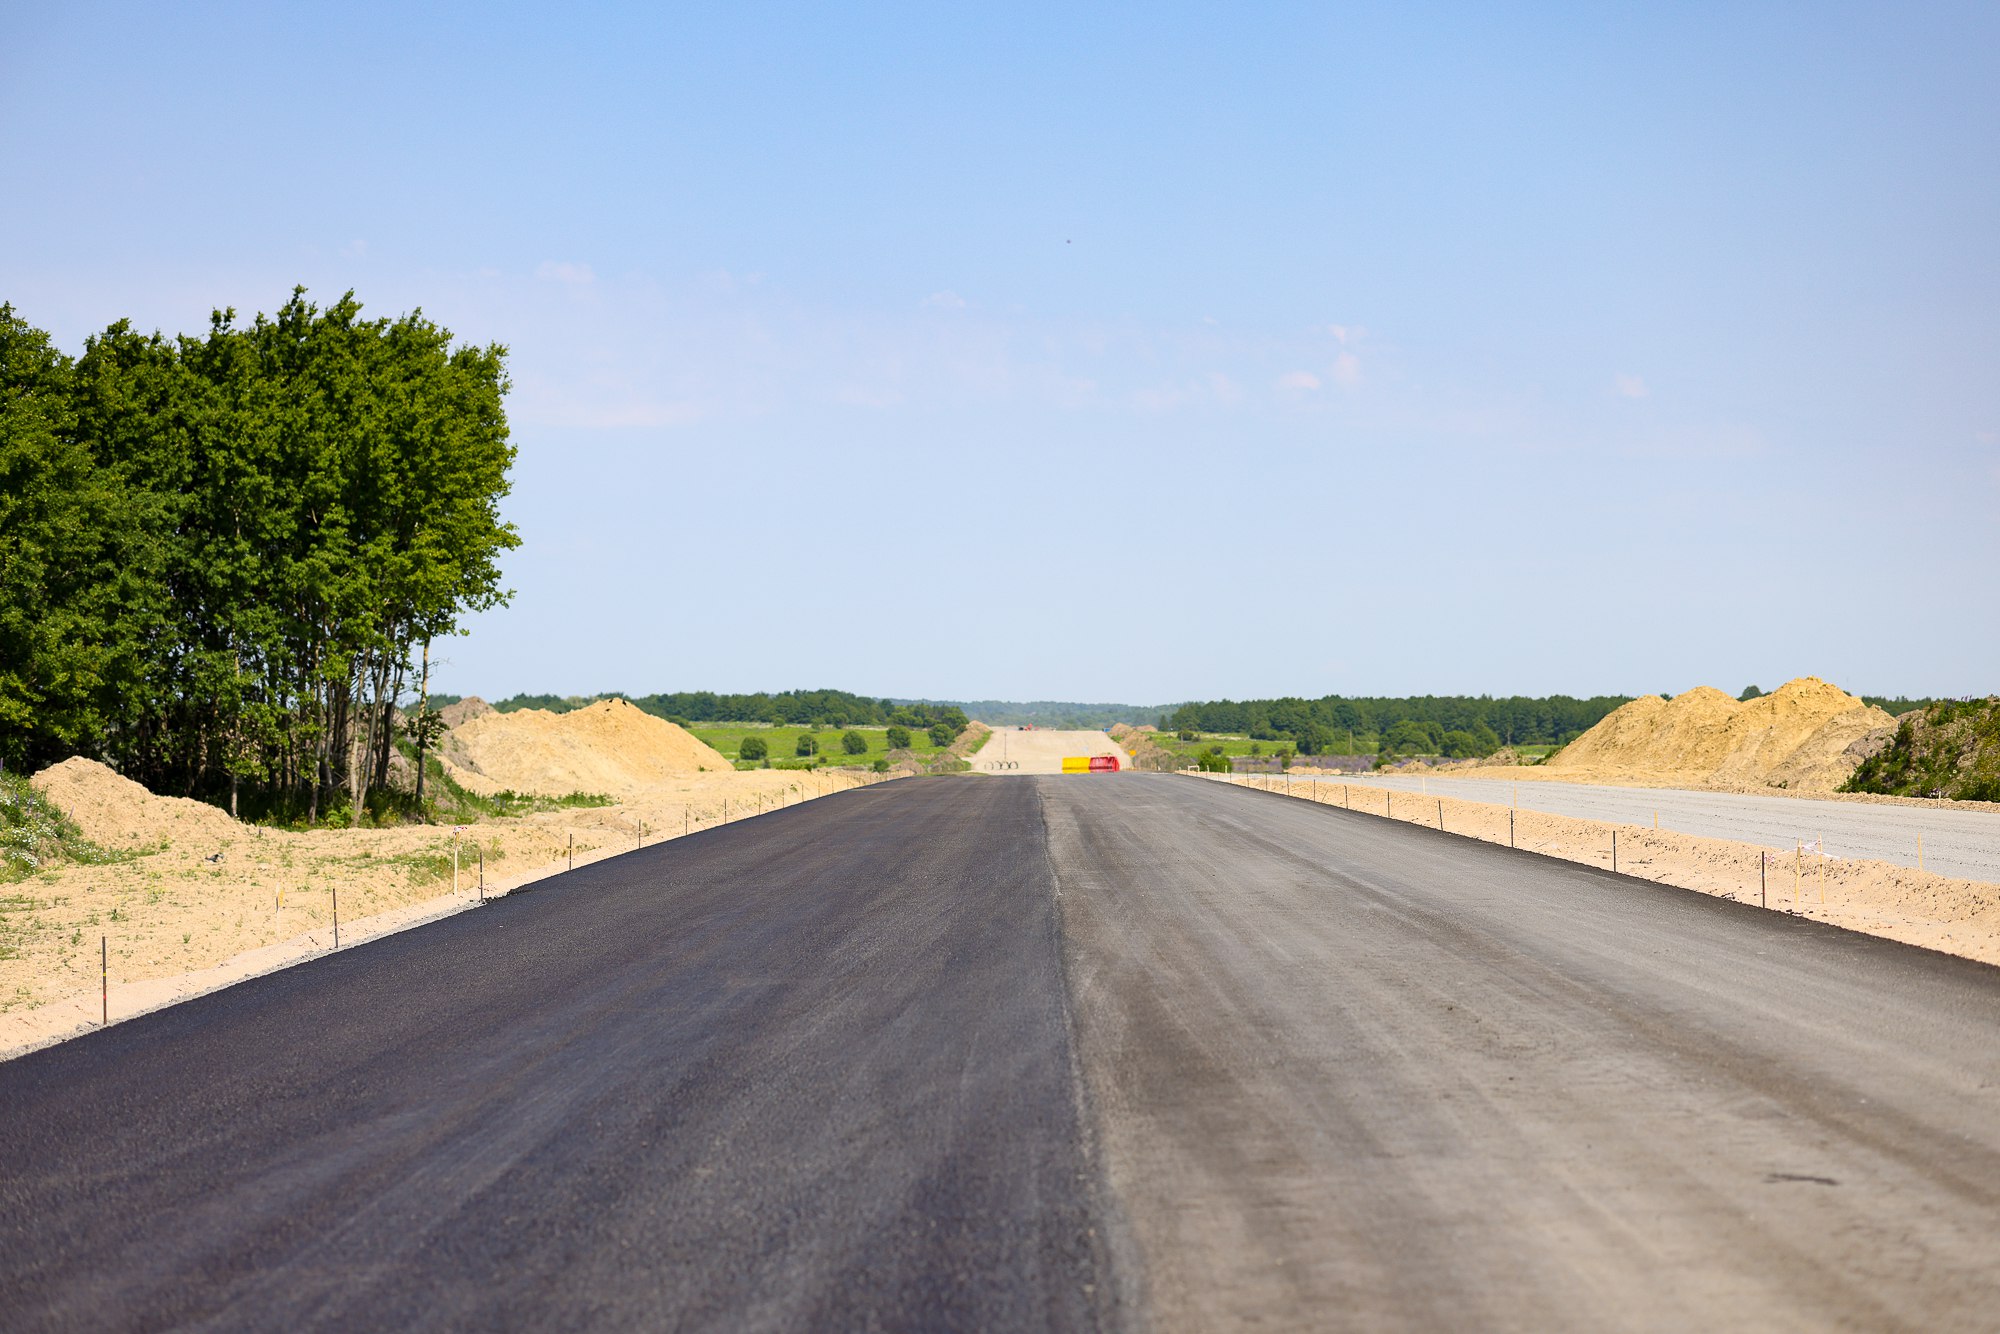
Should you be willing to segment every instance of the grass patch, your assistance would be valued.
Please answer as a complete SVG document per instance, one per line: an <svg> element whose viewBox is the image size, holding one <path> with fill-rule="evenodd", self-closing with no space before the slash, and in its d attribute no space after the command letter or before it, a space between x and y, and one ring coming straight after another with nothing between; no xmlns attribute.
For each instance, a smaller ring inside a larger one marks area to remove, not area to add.
<svg viewBox="0 0 2000 1334"><path fill-rule="evenodd" d="M767 742L769 767L776 769L802 769L828 766L869 765L890 755L886 726L821 727L735 723L729 724L698 725L690 730L695 737L732 760L738 770L764 768L765 762L739 759L740 746L746 737L755 736ZM926 730L912 729L909 750L920 759L933 759L944 749L932 744ZM867 744L866 751L850 755L842 749L842 735L850 730L860 735ZM819 753L809 758L797 755L797 743L800 736L810 736L818 743Z"/></svg>
<svg viewBox="0 0 2000 1334"><path fill-rule="evenodd" d="M30 784L24 775L0 775L0 884L14 883L64 864L101 865L125 862L159 851L165 844L115 851L104 849L84 838L74 822Z"/></svg>

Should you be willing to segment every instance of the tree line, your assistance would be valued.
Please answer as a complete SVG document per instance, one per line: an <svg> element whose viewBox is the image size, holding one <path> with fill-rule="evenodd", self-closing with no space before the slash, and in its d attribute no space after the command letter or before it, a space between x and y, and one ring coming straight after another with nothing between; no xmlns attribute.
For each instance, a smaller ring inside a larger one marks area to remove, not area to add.
<svg viewBox="0 0 2000 1334"><path fill-rule="evenodd" d="M14 768L91 755L158 791L213 797L250 793L263 807L314 820L333 810L363 810L386 781L406 699L422 692L431 642L457 631L464 614L504 603L497 558L519 541L498 511L514 456L504 410L505 348L463 345L421 313L365 320L352 292L321 310L299 288L276 314L239 323L234 310L216 311L202 336L142 334L122 319L89 339L73 359L8 305L0 306L0 757Z"/></svg>
<svg viewBox="0 0 2000 1334"><path fill-rule="evenodd" d="M1256 740L1288 743L1301 755L1329 754L1412 753L1484 756L1507 746L1564 744L1630 700L1625 695L1578 699L1567 696L1494 698L1489 696L1347 697L1332 695L1317 699L1287 698L1239 701L1226 700L1182 704L1160 718L1161 730L1248 735Z"/></svg>

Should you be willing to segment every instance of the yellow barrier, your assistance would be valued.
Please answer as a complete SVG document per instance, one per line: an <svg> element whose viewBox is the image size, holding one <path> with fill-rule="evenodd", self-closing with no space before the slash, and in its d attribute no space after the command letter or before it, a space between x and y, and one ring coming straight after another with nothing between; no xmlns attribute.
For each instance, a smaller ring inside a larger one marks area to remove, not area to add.
<svg viewBox="0 0 2000 1334"><path fill-rule="evenodd" d="M1090 773L1090 757L1065 757L1062 761L1062 773Z"/></svg>

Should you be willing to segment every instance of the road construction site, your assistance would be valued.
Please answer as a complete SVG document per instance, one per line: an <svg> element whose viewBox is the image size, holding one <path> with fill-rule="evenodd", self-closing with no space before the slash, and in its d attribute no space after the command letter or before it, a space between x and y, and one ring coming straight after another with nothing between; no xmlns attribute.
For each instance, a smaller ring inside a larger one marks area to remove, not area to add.
<svg viewBox="0 0 2000 1334"><path fill-rule="evenodd" d="M0 1323L9 1328L298 1325L1081 1329L1307 1327L1447 1329L1983 1328L2000 1299L1990 1252L2000 1178L2000 970L1800 918L1364 813L1186 777L1124 774L894 782L770 812L547 878L530 890L21 1057L0 1069Z"/></svg>

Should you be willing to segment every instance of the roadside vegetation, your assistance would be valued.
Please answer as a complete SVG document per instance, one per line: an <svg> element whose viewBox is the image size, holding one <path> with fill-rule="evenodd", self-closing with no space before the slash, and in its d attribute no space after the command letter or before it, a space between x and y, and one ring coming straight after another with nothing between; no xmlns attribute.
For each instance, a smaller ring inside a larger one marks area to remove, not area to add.
<svg viewBox="0 0 2000 1334"><path fill-rule="evenodd" d="M159 844L110 851L85 839L73 821L18 773L0 773L0 884L13 884L63 865L105 865L130 861L159 850Z"/></svg>
<svg viewBox="0 0 2000 1334"><path fill-rule="evenodd" d="M431 640L456 633L462 615L504 603L497 558L519 541L497 512L514 454L503 409L504 348L462 345L419 314L366 320L351 293L320 310L298 289L277 314L239 323L233 311L218 311L202 336L143 334L121 319L69 357L7 305L0 305L0 740L7 768L34 770L77 754L101 760L153 790L315 822L344 808L369 812L371 790L384 784L400 726L399 702L421 691Z"/></svg>
<svg viewBox="0 0 2000 1334"><path fill-rule="evenodd" d="M1862 761L1842 790L1848 792L2000 802L2000 696L1983 699L1937 702L1903 716L1887 747Z"/></svg>

